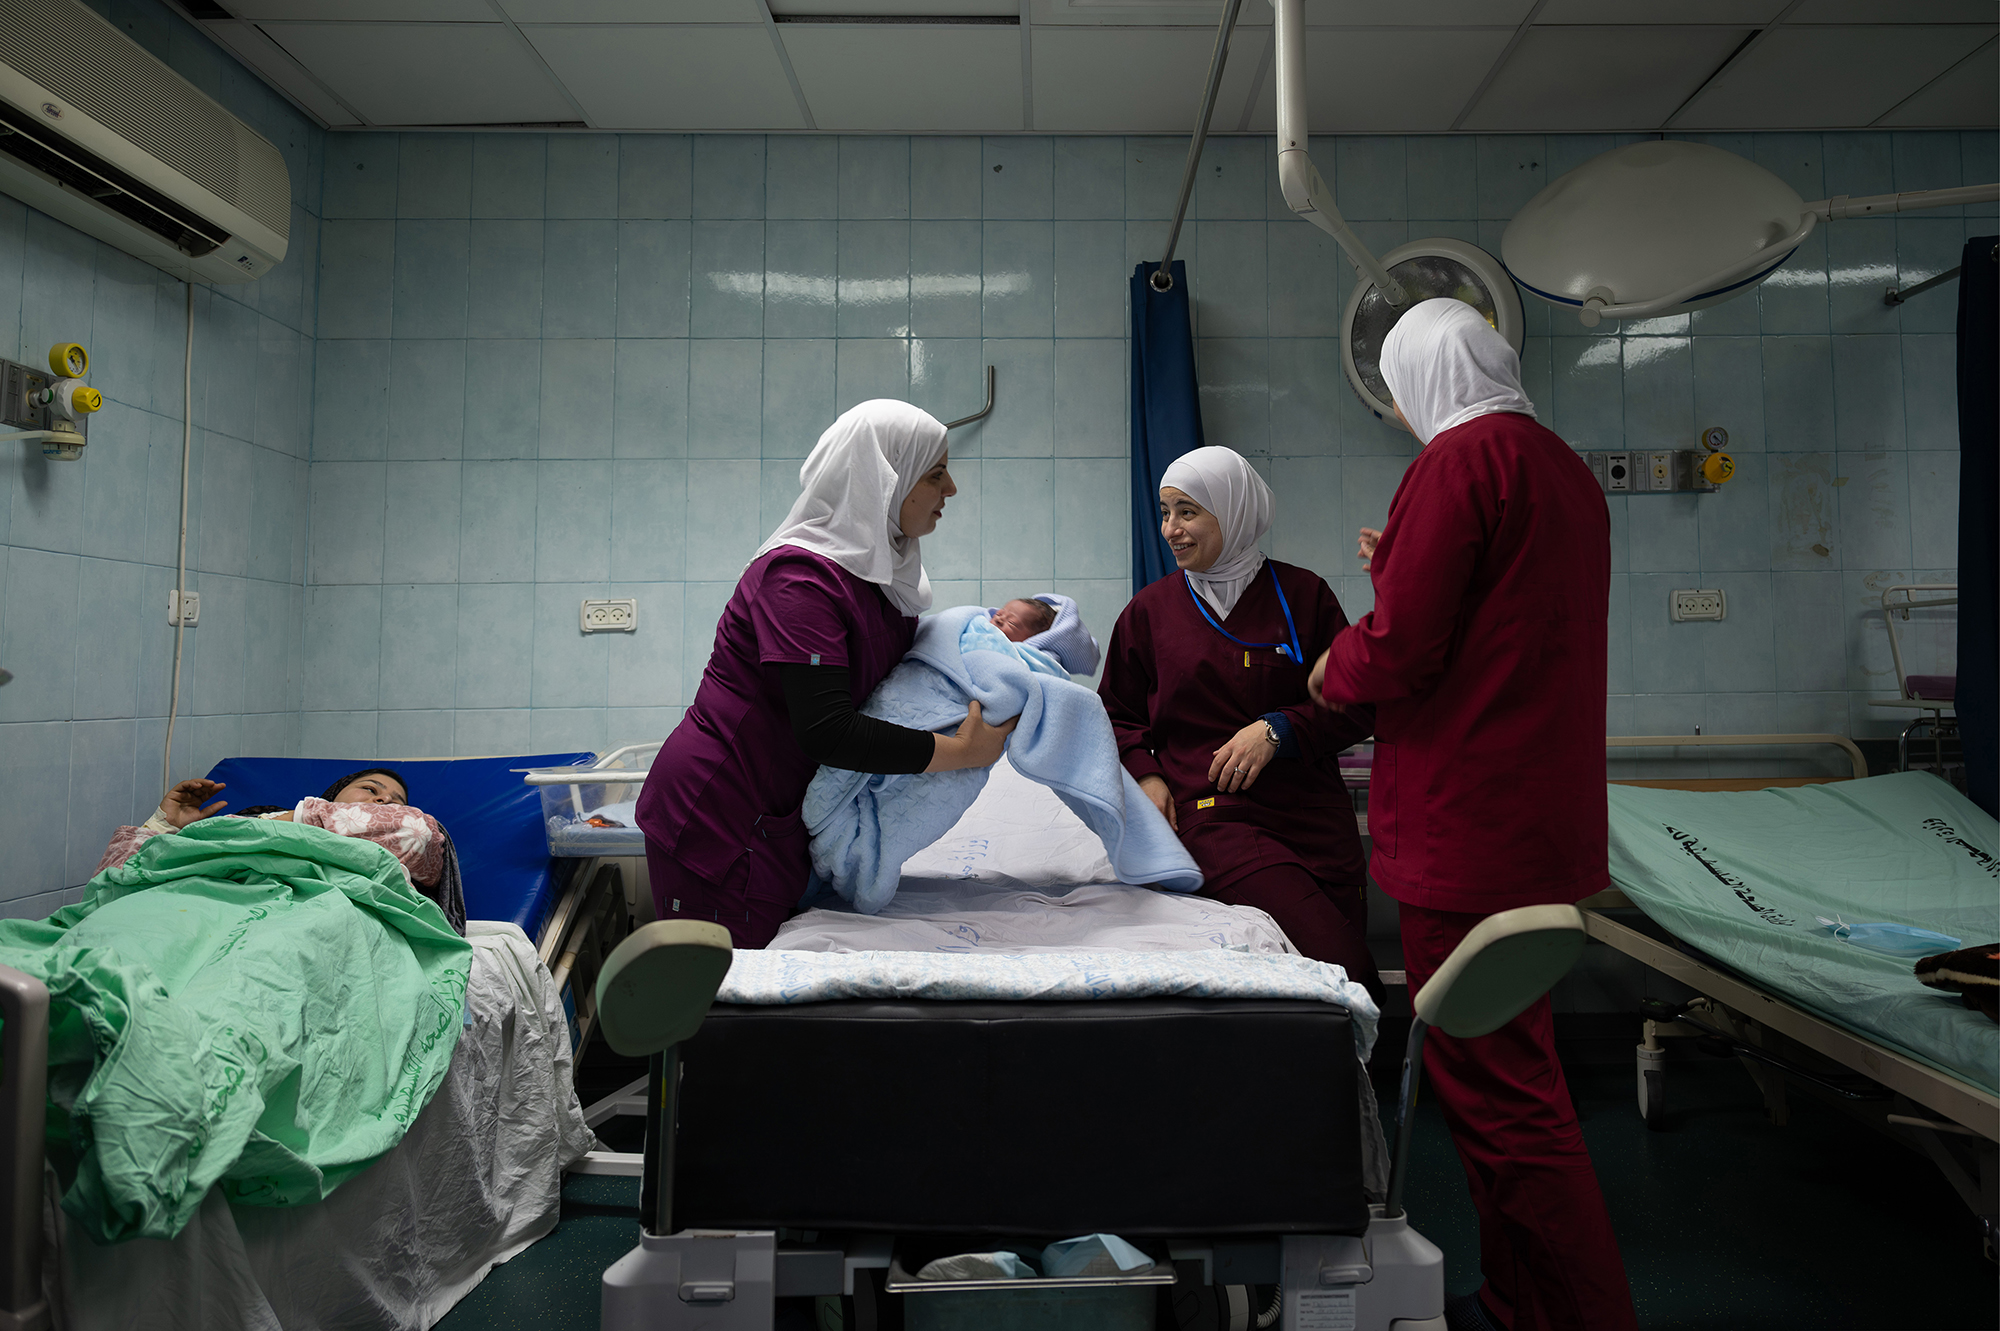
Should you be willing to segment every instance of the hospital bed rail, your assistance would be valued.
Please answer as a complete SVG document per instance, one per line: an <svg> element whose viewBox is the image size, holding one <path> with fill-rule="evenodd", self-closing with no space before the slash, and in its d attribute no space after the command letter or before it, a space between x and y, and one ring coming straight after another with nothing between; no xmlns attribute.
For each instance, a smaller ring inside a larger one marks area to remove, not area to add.
<svg viewBox="0 0 2000 1331"><path fill-rule="evenodd" d="M0 1331L42 1331L50 1325L50 1315L41 1280L41 1262L46 1063L50 1000L47 988L35 978L0 964L0 1062L0 1207L4 1207L4 1251L0 1251Z"/></svg>
<svg viewBox="0 0 2000 1331"><path fill-rule="evenodd" d="M1663 1128L1664 1038L1729 1043L1762 1094L1771 1120L1781 1127L1787 1118L1785 1088L1788 1075L1833 1092L1833 1102L1919 1150L1942 1172L1983 1227L1987 1252L1993 1254L1997 1233L1994 1191L2000 1170L2000 1097L1766 991L1755 981L1608 913L1637 909L1625 892L1612 887L1579 902L1588 935L1696 993L1672 1014L1648 1010L1636 1056L1639 1108L1649 1127ZM1741 792L1863 779L1869 775L1866 759L1847 736L1795 734L1606 737L1609 749L1837 746L1847 757L1853 776L1610 779L1615 784L1710 792ZM1820 1062L1866 1079L1884 1093L1858 1094L1812 1064Z"/></svg>

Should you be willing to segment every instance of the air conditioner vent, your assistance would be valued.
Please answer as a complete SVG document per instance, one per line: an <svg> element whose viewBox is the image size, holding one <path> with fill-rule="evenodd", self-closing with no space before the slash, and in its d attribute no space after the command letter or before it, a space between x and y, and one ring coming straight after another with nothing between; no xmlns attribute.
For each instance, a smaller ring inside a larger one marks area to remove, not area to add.
<svg viewBox="0 0 2000 1331"><path fill-rule="evenodd" d="M288 177L278 150L192 85L81 5L48 0L0 0L0 60L281 236L288 235L290 216Z"/></svg>
<svg viewBox="0 0 2000 1331"><path fill-rule="evenodd" d="M211 253L228 239L227 229L215 226L119 168L77 145L66 143L37 123L33 116L0 101L0 149L153 232L192 258Z"/></svg>

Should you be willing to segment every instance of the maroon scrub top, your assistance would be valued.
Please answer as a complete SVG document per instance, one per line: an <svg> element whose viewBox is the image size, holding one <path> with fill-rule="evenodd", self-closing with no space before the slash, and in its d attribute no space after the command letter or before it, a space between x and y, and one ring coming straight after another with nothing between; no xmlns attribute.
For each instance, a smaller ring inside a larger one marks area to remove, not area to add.
<svg viewBox="0 0 2000 1331"><path fill-rule="evenodd" d="M1328 584L1309 570L1267 560L1221 624L1246 643L1290 643L1285 617L1271 577L1277 570L1305 658L1298 663L1268 647L1248 647L1232 641L1205 619L1183 574L1177 571L1141 590L1124 609L1113 631L1099 690L1113 725L1123 764L1135 779L1161 775L1175 801L1180 839L1204 874L1206 892L1213 893L1254 871L1276 864L1297 864L1321 882L1349 885L1365 882L1365 864L1352 802L1339 772L1337 754L1368 735L1373 720L1366 708L1344 716L1313 705L1306 685L1310 666L1349 622ZM1243 727L1270 712L1285 712L1301 752L1297 758L1274 757L1247 791L1223 795L1207 779L1214 752Z"/></svg>
<svg viewBox="0 0 2000 1331"><path fill-rule="evenodd" d="M655 760L636 807L636 819L652 848L665 852L698 878L720 884L751 845L760 817L777 820L795 816L817 766L796 741L776 667L787 664L843 666L850 671L852 698L857 709L912 644L916 620L901 613L879 589L815 553L781 545L748 566L717 624L715 644L692 705ZM804 893L808 872L805 838L784 838L798 862L783 869Z"/></svg>
<svg viewBox="0 0 2000 1331"><path fill-rule="evenodd" d="M1608 885L1605 714L1610 525L1604 496L1585 463L1560 437L1521 413L1493 413L1438 434L1408 468L1394 498L1371 566L1376 608L1334 641L1322 690L1331 701L1377 703L1369 808L1374 877L1393 898L1435 910L1484 914L1525 905L1575 901Z"/></svg>

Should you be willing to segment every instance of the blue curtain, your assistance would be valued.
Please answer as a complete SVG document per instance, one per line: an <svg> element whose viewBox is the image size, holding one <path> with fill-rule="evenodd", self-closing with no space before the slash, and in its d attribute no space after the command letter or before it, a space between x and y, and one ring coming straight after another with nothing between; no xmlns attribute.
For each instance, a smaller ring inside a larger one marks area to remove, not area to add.
<svg viewBox="0 0 2000 1331"><path fill-rule="evenodd" d="M1131 431L1132 574L1135 592L1172 571L1174 564L1158 532L1158 492L1164 471L1175 458L1203 445L1185 265L1176 260L1171 266L1172 286L1166 293L1155 290L1149 280L1159 264L1140 262L1131 279L1132 326L1130 391Z"/></svg>
<svg viewBox="0 0 2000 1331"><path fill-rule="evenodd" d="M1996 796L2000 796L2000 745L1996 745L1996 712L2000 712L2000 587L1995 586L2000 556L2000 386L1995 366L2000 360L2000 265L1996 265L1995 249L2000 237L1988 236L1969 239L1962 253L1957 330L1959 430L1961 448L1958 573L1960 588L1956 708L1960 723L1969 797L1989 814L1996 814Z"/></svg>

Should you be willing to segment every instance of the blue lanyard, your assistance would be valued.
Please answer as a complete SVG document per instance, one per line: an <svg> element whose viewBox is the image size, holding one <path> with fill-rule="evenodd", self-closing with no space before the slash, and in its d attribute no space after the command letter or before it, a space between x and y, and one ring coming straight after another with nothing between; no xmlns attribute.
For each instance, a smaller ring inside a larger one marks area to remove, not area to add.
<svg viewBox="0 0 2000 1331"><path fill-rule="evenodd" d="M1289 647L1283 643L1250 643L1228 632L1213 615L1193 585L1191 576L1184 572L1184 577L1192 599L1205 620L1219 632L1232 641L1249 648L1273 648L1282 655L1288 655L1295 663L1303 664L1303 654L1297 635L1292 613L1272 563L1267 558L1266 567L1270 569L1273 583L1284 615L1290 637Z"/></svg>

